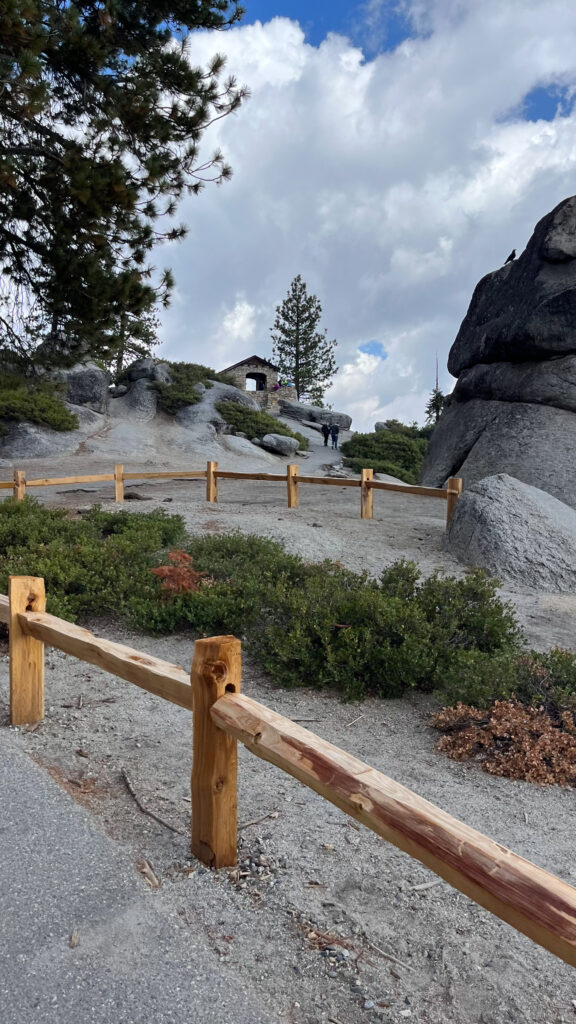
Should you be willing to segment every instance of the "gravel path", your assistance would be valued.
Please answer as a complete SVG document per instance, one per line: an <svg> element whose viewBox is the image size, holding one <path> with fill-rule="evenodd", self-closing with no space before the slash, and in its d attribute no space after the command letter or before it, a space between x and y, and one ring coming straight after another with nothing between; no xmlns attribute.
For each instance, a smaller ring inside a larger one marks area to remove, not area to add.
<svg viewBox="0 0 576 1024"><path fill-rule="evenodd" d="M573 971L286 775L240 750L241 869L210 873L189 858L188 830L191 725L187 713L55 651L47 652L48 715L43 726L20 734L22 746L90 810L130 862L148 860L161 884L150 896L164 915L167 929L189 928L202 936L227 979L242 978L244 992L253 989L277 1024L399 1024L410 1020L432 1024L559 1024L573 1020L576 980ZM431 701L419 699L346 705L310 689L291 691L276 688L246 657L243 680L244 691L378 768L474 827L576 885L573 846L576 794L571 790L538 787L489 776L439 756L427 719ZM137 488L143 499L125 505L137 513L158 505L183 516L190 531L222 533L235 530L275 537L308 559L332 558L351 568L375 573L399 557L413 558L426 573L439 569L460 574L463 569L443 551L445 504L440 500L376 493L374 520L359 520L359 492L352 488L301 486L301 508L288 511L282 485L221 481L219 505L206 505L202 483L151 484ZM533 644L574 646L574 598L510 593ZM97 623L100 633L189 668L194 637L151 638L131 635L114 623ZM125 768L140 799L179 831L173 832L140 813L122 780ZM0 663L0 714L6 724L7 658ZM56 500L75 508L86 503L85 493L58 495ZM111 494L104 490L94 496L108 506Z"/></svg>

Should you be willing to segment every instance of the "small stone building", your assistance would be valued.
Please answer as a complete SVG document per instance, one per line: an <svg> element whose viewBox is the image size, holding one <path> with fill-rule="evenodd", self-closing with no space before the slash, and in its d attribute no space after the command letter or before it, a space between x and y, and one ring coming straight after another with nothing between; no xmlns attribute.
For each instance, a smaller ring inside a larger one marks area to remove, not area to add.
<svg viewBox="0 0 576 1024"><path fill-rule="evenodd" d="M291 400L296 400L294 386L279 385L279 368L270 362L257 355L253 355L220 371L232 377L237 388L249 392L262 408L274 413L279 411L279 398Z"/></svg>

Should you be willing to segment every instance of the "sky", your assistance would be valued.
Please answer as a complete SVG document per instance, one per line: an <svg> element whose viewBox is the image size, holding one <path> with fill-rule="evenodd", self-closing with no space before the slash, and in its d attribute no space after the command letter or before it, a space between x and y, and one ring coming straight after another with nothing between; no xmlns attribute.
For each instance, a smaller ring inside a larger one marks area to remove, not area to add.
<svg viewBox="0 0 576 1024"><path fill-rule="evenodd" d="M162 316L162 358L200 362L220 370L251 354L272 357L270 327L295 275L300 274L323 305L321 325L337 343L338 374L324 401L351 415L354 429L371 431L376 421L394 417L423 424L425 403L434 385L438 357L440 387L447 394L455 384L446 369L447 356L479 278L501 266L513 247L521 254L539 218L576 191L576 4L571 0L376 0L357 3L341 0L242 0L248 12L240 25L225 33L200 32L190 36L190 61L203 67L216 51L227 56L227 68L252 94L238 112L212 126L203 138L205 155L220 146L234 171L233 180L182 202L178 218L190 227L186 241L157 249L157 267L172 266L177 281L172 307Z"/></svg>

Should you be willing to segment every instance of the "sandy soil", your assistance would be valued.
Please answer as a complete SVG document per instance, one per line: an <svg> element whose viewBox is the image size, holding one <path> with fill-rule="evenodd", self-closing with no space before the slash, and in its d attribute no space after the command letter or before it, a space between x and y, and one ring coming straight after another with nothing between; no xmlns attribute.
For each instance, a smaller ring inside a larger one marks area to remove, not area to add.
<svg viewBox="0 0 576 1024"><path fill-rule="evenodd" d="M280 1024L442 1022L559 1024L575 1019L576 980L572 970L287 776L242 750L240 757L241 870L209 873L190 858L188 837L191 728L188 714L82 663L50 650L47 654L47 718L39 728L21 733L25 747L79 800L88 806L134 861L146 858L162 885L150 894L165 910L168 927L201 926L224 972L249 978L255 990L267 992L269 1009ZM422 699L347 705L309 688L291 692L276 687L245 657L243 691L354 754L508 847L576 885L573 844L576 793L503 780L446 760L435 751L435 735L426 723L432 702ZM245 531L281 539L289 549L311 559L332 558L349 567L376 572L399 557L413 558L426 573L439 569L460 574L464 569L443 551L445 505L442 501L376 493L374 520L359 519L359 492L350 488L301 486L301 508L288 511L282 485L221 481L219 505L206 505L202 482L149 484L136 489L145 500L125 505L136 513L158 505L184 516L191 532ZM574 647L576 599L566 596L506 593L517 608L531 644L544 648L556 643ZM189 668L193 636L158 638L131 635L113 622L94 623L100 633ZM98 500L111 505L108 485L99 492L43 495L73 508ZM140 813L121 775L124 768L140 800L179 831L173 831ZM7 723L7 658L0 663L0 717Z"/></svg>

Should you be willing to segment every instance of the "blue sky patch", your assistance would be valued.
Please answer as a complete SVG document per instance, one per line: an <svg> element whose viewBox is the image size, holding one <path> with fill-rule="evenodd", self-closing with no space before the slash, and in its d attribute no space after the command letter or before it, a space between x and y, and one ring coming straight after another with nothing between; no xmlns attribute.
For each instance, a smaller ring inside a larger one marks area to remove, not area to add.
<svg viewBox="0 0 576 1024"><path fill-rule="evenodd" d="M382 343L376 340L372 340L358 346L358 351L368 354L377 356L383 360L387 358L387 354L382 345Z"/></svg>
<svg viewBox="0 0 576 1024"><path fill-rule="evenodd" d="M342 34L371 54L395 49L403 40L412 34L406 18L401 14L397 0L366 0L357 4L349 0L333 0L329 2L311 4L305 0L243 0L246 12L241 24L250 24L257 20L266 22L277 16L283 16L299 22L308 43L317 46L324 40L329 32Z"/></svg>
<svg viewBox="0 0 576 1024"><path fill-rule="evenodd" d="M554 84L547 86L539 86L534 88L525 96L520 104L513 110L506 113L504 120L508 120L512 117L519 117L524 120L534 122L540 120L552 121L557 115L566 116L570 114L574 103L573 87L562 86Z"/></svg>

